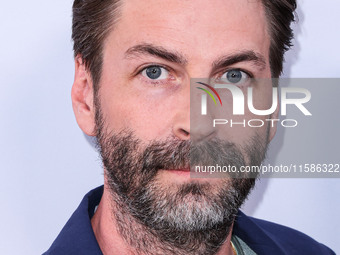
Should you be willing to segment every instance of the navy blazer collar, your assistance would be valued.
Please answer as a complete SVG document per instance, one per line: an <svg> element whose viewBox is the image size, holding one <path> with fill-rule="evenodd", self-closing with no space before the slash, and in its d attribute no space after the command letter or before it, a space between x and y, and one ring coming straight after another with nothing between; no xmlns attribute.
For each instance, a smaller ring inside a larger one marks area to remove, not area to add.
<svg viewBox="0 0 340 255"><path fill-rule="evenodd" d="M237 236L241 239L255 252L260 255L267 254L273 254L277 255L292 254L300 255L305 254L334 254L330 249L307 236L299 232L283 226L265 221L249 217L239 211L233 229L233 234ZM96 240L91 224L91 219L94 213L95 208L99 203L103 193L103 185L87 193L78 207L64 227L48 251L43 254L50 255L72 255L78 254L85 255L103 255Z"/></svg>

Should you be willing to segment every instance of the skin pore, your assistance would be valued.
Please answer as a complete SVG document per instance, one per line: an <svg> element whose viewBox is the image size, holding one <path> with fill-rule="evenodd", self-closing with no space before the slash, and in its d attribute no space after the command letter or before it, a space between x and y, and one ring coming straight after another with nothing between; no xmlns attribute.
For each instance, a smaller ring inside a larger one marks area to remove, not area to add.
<svg viewBox="0 0 340 255"><path fill-rule="evenodd" d="M103 49L103 67L98 96L103 123L102 131L107 138L130 129L139 142L137 149L138 153L155 141L163 142L171 137L177 141L189 141L194 135L200 139L215 138L226 140L241 148L255 136L262 138L265 143L273 138L276 129L259 128L255 130L247 127L218 132L209 126L202 126L198 129L190 126L190 78L221 77L231 70L241 70L245 78L270 78L269 53L269 36L267 32L267 24L263 8L260 1L235 0L213 0L181 1L169 0L160 2L156 0L129 0L122 3L121 16L105 41ZM138 223L129 213L129 209L120 210L118 205L124 207L121 198L113 193L107 171L105 171L104 193L97 210L91 221L96 238L104 254L147 254L137 249L123 238L121 226L117 222L120 216L136 226L133 228L144 235L151 235L146 227ZM78 124L87 135L97 135L96 110L93 101L93 86L90 73L86 69L79 56L77 57L75 79L72 94L73 105ZM155 179L159 186L172 192L171 188L190 183L202 185L207 182L217 187L226 187L226 182L219 179L214 179L194 181L186 174L179 173L170 167L157 172ZM254 87L254 95L261 95L253 99L257 109L268 109L271 102L270 85ZM231 232L229 230L224 242L215 254L233 254L230 244ZM153 80L147 74L153 71L161 71L161 77ZM155 243L155 248L149 254L166 254L163 250L156 251L161 244ZM251 118L252 114L248 111L246 117ZM264 119L269 116L260 116Z"/></svg>

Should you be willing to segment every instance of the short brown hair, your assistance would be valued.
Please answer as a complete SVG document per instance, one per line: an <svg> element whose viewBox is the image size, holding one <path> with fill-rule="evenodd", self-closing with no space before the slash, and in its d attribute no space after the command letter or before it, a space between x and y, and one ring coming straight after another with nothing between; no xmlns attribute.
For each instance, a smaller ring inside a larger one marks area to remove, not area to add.
<svg viewBox="0 0 340 255"><path fill-rule="evenodd" d="M73 15L72 38L74 42L74 56L81 55L83 61L90 72L94 86L94 93L97 93L101 75L102 65L102 57L103 43L113 25L117 20L119 16L119 7L122 0L75 0L73 6ZM292 45L291 41L293 37L293 32L290 26L295 19L294 13L296 8L296 0L262 0L269 26L269 32L271 40L269 57L272 76L274 78L278 78L282 71L283 66L284 54Z"/></svg>
<svg viewBox="0 0 340 255"><path fill-rule="evenodd" d="M94 85L94 93L96 96L98 89L98 85L100 81L102 66L102 61L103 57L102 54L104 42L111 28L117 20L119 15L118 11L119 11L120 0L75 0L73 4L72 38L74 43L73 48L75 57L80 55L87 69L90 71L92 80Z"/></svg>
<svg viewBox="0 0 340 255"><path fill-rule="evenodd" d="M295 11L297 7L296 0L262 0L267 18L269 27L270 41L270 48L269 55L271 71L273 78L278 78L282 72L283 66L284 57L284 53L292 46L293 32L290 26L293 21L295 21Z"/></svg>

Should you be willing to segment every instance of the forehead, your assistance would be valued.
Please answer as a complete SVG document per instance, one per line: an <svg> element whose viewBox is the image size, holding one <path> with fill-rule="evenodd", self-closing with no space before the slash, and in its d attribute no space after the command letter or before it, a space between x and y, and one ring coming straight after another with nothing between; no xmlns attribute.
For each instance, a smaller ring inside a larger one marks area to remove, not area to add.
<svg viewBox="0 0 340 255"><path fill-rule="evenodd" d="M252 50L263 53L266 57L269 49L269 37L267 31L267 24L261 0L163 0L126 0L122 3L120 20L116 24L108 39L108 43L123 48L127 48L140 43L150 43L158 45L184 53L189 58L212 59L218 55L231 51L248 50Z"/></svg>

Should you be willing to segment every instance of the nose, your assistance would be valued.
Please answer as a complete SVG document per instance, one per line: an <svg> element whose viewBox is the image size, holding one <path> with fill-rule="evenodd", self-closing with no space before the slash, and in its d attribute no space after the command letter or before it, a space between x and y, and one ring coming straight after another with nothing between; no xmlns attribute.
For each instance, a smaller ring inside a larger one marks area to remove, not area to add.
<svg viewBox="0 0 340 255"><path fill-rule="evenodd" d="M190 138L190 94L187 95L187 96L181 99L179 99L183 102L178 101L177 103L178 103L177 107L178 111L175 117L175 120L173 126L173 132L175 136L181 140L189 140Z"/></svg>
<svg viewBox="0 0 340 255"><path fill-rule="evenodd" d="M174 124L173 125L173 132L175 136L181 140L191 140L197 142L213 137L215 133L215 129L213 127L213 116L209 115L202 115L201 110L201 96L202 94L200 90L196 89L197 85L195 81L192 79L182 94L178 99L176 109L178 109Z"/></svg>

